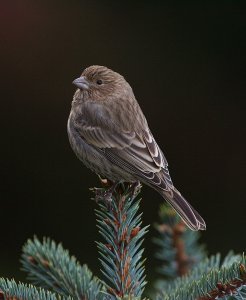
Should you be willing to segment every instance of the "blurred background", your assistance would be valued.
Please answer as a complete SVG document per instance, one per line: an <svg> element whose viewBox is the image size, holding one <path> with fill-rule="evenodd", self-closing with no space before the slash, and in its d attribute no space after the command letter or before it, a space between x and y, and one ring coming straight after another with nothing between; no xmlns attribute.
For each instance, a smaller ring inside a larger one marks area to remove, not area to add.
<svg viewBox="0 0 246 300"><path fill-rule="evenodd" d="M70 149L66 131L66 124L75 87L71 83L88 66L94 64L105 65L122 74L129 81L146 116L153 134L166 155L174 184L201 214L207 222L207 231L202 234L202 241L206 243L210 254L220 251L224 254L232 247L237 253L245 250L246 240L244 230L246 223L245 215L246 145L246 90L245 86L246 48L246 6L238 1L218 1L212 4L206 3L163 1L57 0L50 1L39 0L1 0L0 5L0 48L1 70L0 74L1 102L1 162L0 204L1 220L0 256L0 275L23 280L24 276L19 270L19 260L22 244L35 234L39 237L48 236L63 243L82 263L86 262L95 273L100 274L95 240L99 239L96 231L94 211L96 205L90 199L89 187L99 186L97 177L83 166ZM145 224L152 224L157 220L159 204L163 201L157 193L145 187L142 193L142 208ZM151 228L144 245L147 262L147 279L154 275L154 248L150 239L156 231Z"/></svg>

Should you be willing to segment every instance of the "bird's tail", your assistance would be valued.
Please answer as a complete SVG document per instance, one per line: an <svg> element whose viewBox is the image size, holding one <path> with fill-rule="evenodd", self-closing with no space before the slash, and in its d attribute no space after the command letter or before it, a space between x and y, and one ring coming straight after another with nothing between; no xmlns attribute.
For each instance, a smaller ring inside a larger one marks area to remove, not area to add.
<svg viewBox="0 0 246 300"><path fill-rule="evenodd" d="M182 219L187 226L192 230L205 230L206 228L206 224L202 217L199 214L184 198L179 192L177 189L173 188L173 189L167 192L168 191L159 190L159 192L163 197L172 207Z"/></svg>

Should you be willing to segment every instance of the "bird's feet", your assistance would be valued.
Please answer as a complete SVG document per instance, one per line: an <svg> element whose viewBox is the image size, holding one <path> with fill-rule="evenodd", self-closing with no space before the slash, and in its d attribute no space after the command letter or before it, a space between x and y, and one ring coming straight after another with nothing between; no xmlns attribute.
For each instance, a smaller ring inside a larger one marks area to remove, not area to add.
<svg viewBox="0 0 246 300"><path fill-rule="evenodd" d="M110 180L106 178L103 178L99 175L98 174L99 180L100 182L103 187L106 188L111 187L114 183Z"/></svg>
<svg viewBox="0 0 246 300"><path fill-rule="evenodd" d="M89 189L95 194L95 197L91 199L98 203L99 202L101 201L106 203L107 204L111 203L112 199L112 192L111 188L107 189L103 188L98 188L94 187Z"/></svg>
<svg viewBox="0 0 246 300"><path fill-rule="evenodd" d="M113 182L107 179L104 179L99 176L100 181L103 187L102 188L98 188L94 187L89 189L95 194L95 197L91 199L98 203L99 202L104 202L109 209L110 209L112 202L112 198L113 194L116 190L119 195L123 192L121 184L123 182ZM135 198L139 192L142 186L139 181L135 181L137 182L129 183L129 188L133 198Z"/></svg>
<svg viewBox="0 0 246 300"><path fill-rule="evenodd" d="M111 206L113 192L114 192L116 187L118 184L118 182L114 183L107 179L104 179L99 176L100 181L103 187L101 188L97 188L95 187L90 189L95 195L95 197L91 199L98 203L99 202L104 202L109 209Z"/></svg>

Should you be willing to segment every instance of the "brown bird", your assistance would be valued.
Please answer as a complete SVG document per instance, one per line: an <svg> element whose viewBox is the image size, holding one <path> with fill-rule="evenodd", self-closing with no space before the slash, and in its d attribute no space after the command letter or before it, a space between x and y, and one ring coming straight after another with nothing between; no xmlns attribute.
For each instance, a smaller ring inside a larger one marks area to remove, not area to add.
<svg viewBox="0 0 246 300"><path fill-rule="evenodd" d="M80 77L74 80L73 84L78 88L74 95L70 115L68 121L68 134L71 146L77 156L86 166L99 175L114 182L126 181L127 182L135 182L139 181L151 187L160 193L165 200L173 207L190 229L195 230L206 230L206 225L203 219L191 205L184 199L180 193L174 186L169 174L167 161L163 153L156 142L149 128L145 117L135 97L131 87L125 79L119 74L106 67L94 65L85 69Z"/></svg>

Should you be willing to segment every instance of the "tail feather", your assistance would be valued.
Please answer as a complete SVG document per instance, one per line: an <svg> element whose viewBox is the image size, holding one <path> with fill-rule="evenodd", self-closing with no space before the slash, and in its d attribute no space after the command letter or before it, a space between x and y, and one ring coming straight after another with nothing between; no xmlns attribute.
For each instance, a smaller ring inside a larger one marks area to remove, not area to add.
<svg viewBox="0 0 246 300"><path fill-rule="evenodd" d="M160 193L164 198L172 207L174 209L184 222L190 229L195 231L200 230L205 230L206 228L206 224L202 217L199 214L183 197L176 189L171 189L173 190L167 191L159 190Z"/></svg>

